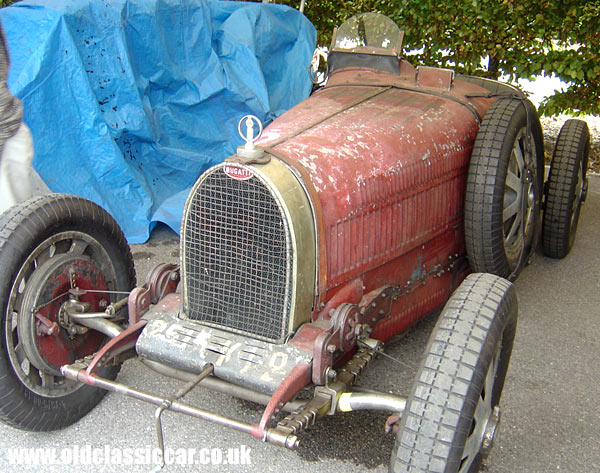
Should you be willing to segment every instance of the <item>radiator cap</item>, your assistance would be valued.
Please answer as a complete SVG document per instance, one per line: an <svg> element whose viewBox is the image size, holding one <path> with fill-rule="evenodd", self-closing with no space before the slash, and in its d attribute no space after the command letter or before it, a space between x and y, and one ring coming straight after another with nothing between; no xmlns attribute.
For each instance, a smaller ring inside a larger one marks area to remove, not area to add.
<svg viewBox="0 0 600 473"><path fill-rule="evenodd" d="M246 141L245 145L238 146L237 151L237 159L233 159L236 161L245 164L264 164L270 161L270 157L266 155L264 149L255 145L254 142L259 139L262 134L263 128L261 121L255 115L246 115L239 121L238 128L238 134ZM255 122L258 126L258 133L255 137ZM242 130L242 125L245 125L246 129L245 135Z"/></svg>

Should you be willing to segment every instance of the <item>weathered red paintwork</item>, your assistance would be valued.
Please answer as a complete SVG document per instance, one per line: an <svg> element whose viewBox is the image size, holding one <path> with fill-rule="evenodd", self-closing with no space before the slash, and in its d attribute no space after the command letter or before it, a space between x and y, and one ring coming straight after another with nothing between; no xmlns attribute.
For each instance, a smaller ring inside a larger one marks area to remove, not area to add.
<svg viewBox="0 0 600 473"><path fill-rule="evenodd" d="M342 69L331 74L325 87L274 121L265 131L259 143L304 166L318 197L322 212L326 256L319 261L325 280L325 310L316 310L312 318L327 317L330 299L335 298L335 307L343 302L358 304L364 296L380 287L404 282L428 267L445 262L450 254L464 255L464 241L462 224L464 192L468 164L480 119L494 100L480 97L487 91L477 86L455 78L450 89L443 86L449 71L429 70L419 74L407 61L401 61L400 75L365 69ZM441 304L450 294L453 279L447 274L438 278L429 278L426 283L392 306L391 316L378 323L374 335L385 340Z"/></svg>
<svg viewBox="0 0 600 473"><path fill-rule="evenodd" d="M46 283L40 300L48 300L52 302L42 307L38 313L42 318L54 324L58 323L58 315L61 301L56 299L73 287L73 282L82 290L91 289L106 290L107 286L104 278L96 265L85 259L74 258L57 265ZM63 365L73 362L89 353L95 352L102 344L104 336L96 331L88 331L72 340L65 330L61 330L51 336L47 333L37 333L35 340L40 354L43 358L57 370ZM81 302L88 303L91 311L99 311L102 303L106 303L105 295L100 292L86 294L80 298ZM72 281L70 271L74 271L75 277Z"/></svg>

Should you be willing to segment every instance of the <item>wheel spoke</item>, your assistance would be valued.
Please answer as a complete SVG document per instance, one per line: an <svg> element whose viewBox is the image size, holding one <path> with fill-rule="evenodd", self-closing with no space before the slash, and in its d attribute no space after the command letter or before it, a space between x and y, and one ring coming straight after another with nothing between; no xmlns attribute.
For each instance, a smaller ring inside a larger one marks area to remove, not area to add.
<svg viewBox="0 0 600 473"><path fill-rule="evenodd" d="M68 251L70 253L76 255L83 255L85 251L89 246L89 243L83 240L77 239L73 239L71 243L71 245Z"/></svg>
<svg viewBox="0 0 600 473"><path fill-rule="evenodd" d="M485 382L486 389L479 398L473 416L473 426L472 431L466 440L462 458L463 462L460 471L465 472L469 471L470 466L482 448L484 433L489 419L492 413L491 398L491 394L493 386L494 375L491 376L487 375ZM490 373L493 367L490 365ZM495 369L493 372L495 374Z"/></svg>
<svg viewBox="0 0 600 473"><path fill-rule="evenodd" d="M462 458L463 463L460 471L469 471L469 467L474 459L481 450L487 425L493 411L492 401L493 397L493 392L502 346L502 339L500 341L492 359L485 378L482 390L476 405L473 416L473 425L472 432L466 440Z"/></svg>
<svg viewBox="0 0 600 473"><path fill-rule="evenodd" d="M10 330L11 332L15 332L17 328L17 324L18 314L16 311L12 311L10 321Z"/></svg>
<svg viewBox="0 0 600 473"><path fill-rule="evenodd" d="M480 394L473 416L473 426L472 431L466 440L462 458L463 462L460 471L465 472L469 471L470 466L476 458L482 447L484 434L486 426L492 412L489 396L486 395L484 399ZM487 385L487 377L485 382Z"/></svg>
<svg viewBox="0 0 600 473"><path fill-rule="evenodd" d="M36 257L34 261L34 268L38 268L53 257L56 253L56 246L53 244L49 246Z"/></svg>
<svg viewBox="0 0 600 473"><path fill-rule="evenodd" d="M505 240L506 244L510 246L514 243L516 238L518 238L520 232L521 226L522 215L518 212L515 216L514 221L510 222L508 221L511 219L507 219L506 223L509 223L510 227L505 236Z"/></svg>
<svg viewBox="0 0 600 473"><path fill-rule="evenodd" d="M25 374L28 377L31 371L31 364L28 358L26 358L23 353L23 355L22 359L19 365L22 370Z"/></svg>
<svg viewBox="0 0 600 473"><path fill-rule="evenodd" d="M19 282L19 283L17 286L17 291L20 295L21 294L25 291L26 285L26 279L24 276Z"/></svg>
<svg viewBox="0 0 600 473"><path fill-rule="evenodd" d="M524 168L524 157L521 148L521 141L522 140L518 139L515 141L515 145L513 149L513 156L515 157L517 166L519 171L520 171L521 173Z"/></svg>
<svg viewBox="0 0 600 473"><path fill-rule="evenodd" d="M55 383L55 379L54 375L49 374L42 371L39 371L39 375L41 380L41 383L42 387L48 388L52 388L53 387Z"/></svg>
<svg viewBox="0 0 600 473"><path fill-rule="evenodd" d="M19 366L22 366L23 362L26 358L22 344L18 344L14 349L14 350Z"/></svg>
<svg viewBox="0 0 600 473"><path fill-rule="evenodd" d="M463 462L462 467L460 471L468 471L471 464L479 451L481 447L481 439L477 439L475 435L470 435L467 439L463 453Z"/></svg>
<svg viewBox="0 0 600 473"><path fill-rule="evenodd" d="M521 193L522 189L522 185L521 180L518 175L509 169L507 173L506 182L506 187L507 187L516 193L518 197Z"/></svg>
<svg viewBox="0 0 600 473"><path fill-rule="evenodd" d="M505 223L519 213L521 205L520 204L520 200L518 199L513 199L509 204L504 207L503 212L503 222Z"/></svg>
<svg viewBox="0 0 600 473"><path fill-rule="evenodd" d="M476 423L476 430L478 430L477 427L481 426L481 424L486 422L490 415L492 410L487 394L484 399L481 395L476 406L474 414L474 419ZM487 385L487 378L486 383Z"/></svg>

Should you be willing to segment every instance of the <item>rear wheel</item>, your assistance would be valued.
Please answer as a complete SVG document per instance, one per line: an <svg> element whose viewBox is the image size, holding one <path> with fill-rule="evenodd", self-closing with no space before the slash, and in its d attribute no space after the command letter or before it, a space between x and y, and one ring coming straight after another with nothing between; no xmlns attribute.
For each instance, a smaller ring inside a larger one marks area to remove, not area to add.
<svg viewBox="0 0 600 473"><path fill-rule="evenodd" d="M515 288L506 280L490 274L470 274L453 294L442 311L432 333L401 419L390 467L390 472L415 472L464 473L477 471L483 458L492 447L500 419L499 403L511 355L517 320L517 301Z"/></svg>
<svg viewBox="0 0 600 473"><path fill-rule="evenodd" d="M91 312L99 312L119 297L114 291L130 291L136 281L133 262L127 243L115 220L97 205L84 199L63 195L48 195L31 199L12 208L0 216L0 296L2 339L0 354L0 419L18 428L37 431L58 429L73 423L95 406L104 395L104 391L67 380L60 375L60 367L97 351L106 341L106 336L94 330L88 330L70 322L61 310L70 298L69 291L76 287L87 292L77 298ZM104 368L102 376L114 379L119 371L117 366Z"/></svg>
<svg viewBox="0 0 600 473"><path fill-rule="evenodd" d="M501 99L494 103L485 116L477 135L470 161L465 196L465 236L467 253L471 267L474 271L491 273L514 280L527 262L536 245L543 175L543 145L541 129L534 106L528 101L512 99Z"/></svg>
<svg viewBox="0 0 600 473"><path fill-rule="evenodd" d="M589 129L586 122L580 120L572 119L566 121L560 131L554 150L546 191L546 196L543 223L543 234L542 238L544 253L553 258L562 258L566 256L573 246L582 203L584 202L587 190L587 171L590 143Z"/></svg>

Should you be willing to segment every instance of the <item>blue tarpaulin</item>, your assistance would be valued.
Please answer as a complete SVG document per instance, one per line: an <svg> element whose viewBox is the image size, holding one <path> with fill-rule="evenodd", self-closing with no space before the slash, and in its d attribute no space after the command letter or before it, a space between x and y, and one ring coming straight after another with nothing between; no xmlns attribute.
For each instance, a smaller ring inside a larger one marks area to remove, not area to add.
<svg viewBox="0 0 600 473"><path fill-rule="evenodd" d="M105 208L119 221L130 243L144 242L155 221L163 221L178 232L186 193L202 171L228 157L242 141L237 134L238 119L251 112L267 123L310 94L308 69L317 37L314 28L301 13L285 6L259 3L192 0L48 0L20 3L0 11L11 55L10 90L24 102L25 120L33 133L35 149L34 166L51 190L88 197Z"/></svg>

